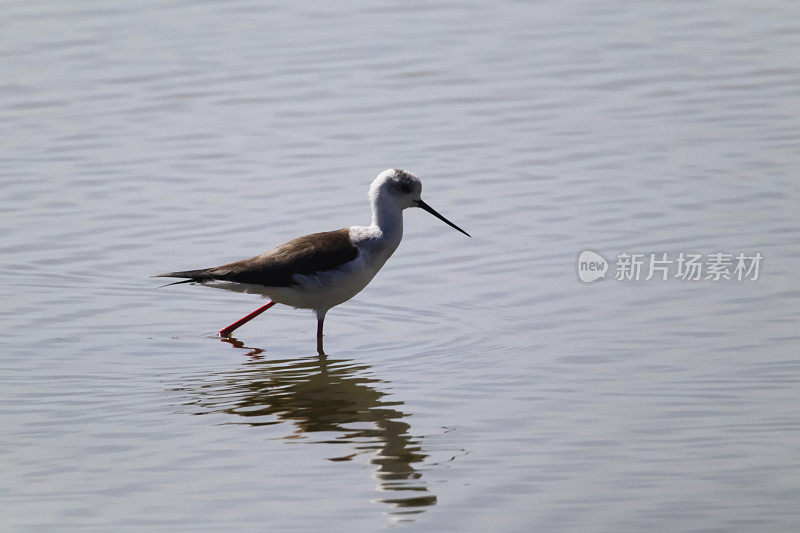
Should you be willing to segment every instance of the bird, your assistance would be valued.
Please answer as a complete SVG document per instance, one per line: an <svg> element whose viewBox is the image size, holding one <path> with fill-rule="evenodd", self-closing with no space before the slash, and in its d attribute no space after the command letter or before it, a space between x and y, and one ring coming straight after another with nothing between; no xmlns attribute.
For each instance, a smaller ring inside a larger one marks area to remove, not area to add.
<svg viewBox="0 0 800 533"><path fill-rule="evenodd" d="M242 292L259 294L270 299L268 303L219 331L219 336L224 338L277 303L303 309L313 310L317 319L317 352L324 356L323 337L323 326L326 315L330 309L350 299L364 289L386 262L400 244L403 232L403 210L410 208L421 208L470 238L468 233L444 217L421 199L422 183L416 175L400 169L387 169L379 174L371 183L368 194L372 213L371 223L367 226L351 226L346 228L301 236L257 256L210 268L164 273L154 277L183 278L169 285L192 283Z"/></svg>

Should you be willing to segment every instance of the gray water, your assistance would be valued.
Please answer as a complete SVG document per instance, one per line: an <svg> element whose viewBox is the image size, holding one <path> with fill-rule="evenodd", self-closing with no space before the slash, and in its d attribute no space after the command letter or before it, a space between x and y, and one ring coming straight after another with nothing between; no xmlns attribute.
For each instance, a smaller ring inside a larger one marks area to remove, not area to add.
<svg viewBox="0 0 800 533"><path fill-rule="evenodd" d="M373 530L392 526L429 531L783 531L800 529L800 369L798 319L800 109L800 9L795 2L504 2L458 5L422 1L401 6L357 1L288 6L261 2L4 2L0 20L0 316L0 530ZM313 315L278 305L222 342L215 331L264 303L256 297L189 285L161 288L151 274L211 266L259 253L298 235L369 222L366 188L377 173L394 166L420 175L426 201L473 235L470 240L420 210L407 211L404 242L367 289L327 315L325 361L315 355ZM615 280L614 264L621 253L714 254L762 254L758 280ZM582 250L597 251L611 263L606 278L586 285L578 279L576 259Z"/></svg>

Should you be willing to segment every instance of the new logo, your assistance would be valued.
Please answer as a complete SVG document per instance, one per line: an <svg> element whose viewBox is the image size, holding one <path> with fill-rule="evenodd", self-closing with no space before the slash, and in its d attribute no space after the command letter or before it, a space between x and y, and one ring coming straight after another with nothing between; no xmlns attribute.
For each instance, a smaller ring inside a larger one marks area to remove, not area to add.
<svg viewBox="0 0 800 533"><path fill-rule="evenodd" d="M585 283L589 283L605 277L608 267L608 262L599 254L593 251L587 250L580 253L578 260L578 275L581 281Z"/></svg>

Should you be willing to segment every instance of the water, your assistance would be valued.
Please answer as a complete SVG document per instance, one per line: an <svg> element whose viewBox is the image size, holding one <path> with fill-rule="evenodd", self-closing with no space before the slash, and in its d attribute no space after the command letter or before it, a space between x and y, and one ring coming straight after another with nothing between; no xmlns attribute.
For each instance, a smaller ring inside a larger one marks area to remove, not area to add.
<svg viewBox="0 0 800 533"><path fill-rule="evenodd" d="M498 3L455 6L424 1L401 7L359 1L296 7L241 1L213 4L162 1L113 4L101 2L5 2L0 23L0 280L3 295L0 373L0 530L78 530L371 530L389 526L444 531L794 530L800 527L798 301L795 273L800 251L797 172L800 156L798 8L792 1L757 7L726 2ZM184 285L156 290L158 272L215 265L261 252L298 235L368 222L365 192L374 175L391 166L420 174L426 201L473 235L470 240L421 211L407 212L404 242L369 288L326 318L327 361L315 357L313 315L277 306L239 331L234 342L220 342L214 332L263 303L252 296ZM606 280L584 285L576 275L576 256L588 248L613 261L621 253L761 253L764 258L757 281L614 280L613 263Z"/></svg>

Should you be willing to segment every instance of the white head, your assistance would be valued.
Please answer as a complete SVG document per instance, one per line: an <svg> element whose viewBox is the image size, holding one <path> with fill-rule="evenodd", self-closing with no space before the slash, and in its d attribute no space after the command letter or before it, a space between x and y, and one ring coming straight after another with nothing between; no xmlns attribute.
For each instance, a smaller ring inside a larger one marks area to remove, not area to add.
<svg viewBox="0 0 800 533"><path fill-rule="evenodd" d="M408 172L397 169L387 169L379 174L372 183L370 187L369 195L374 204L377 200L382 203L389 202L401 209L417 206L414 202L420 200L422 187L421 182L418 177Z"/></svg>
<svg viewBox="0 0 800 533"><path fill-rule="evenodd" d="M418 207L432 214L452 227L468 236L469 234L448 220L422 201L421 196L422 184L417 176L408 172L397 169L387 169L378 175L370 187L369 194L374 210L383 206L390 205L401 211L410 207Z"/></svg>

